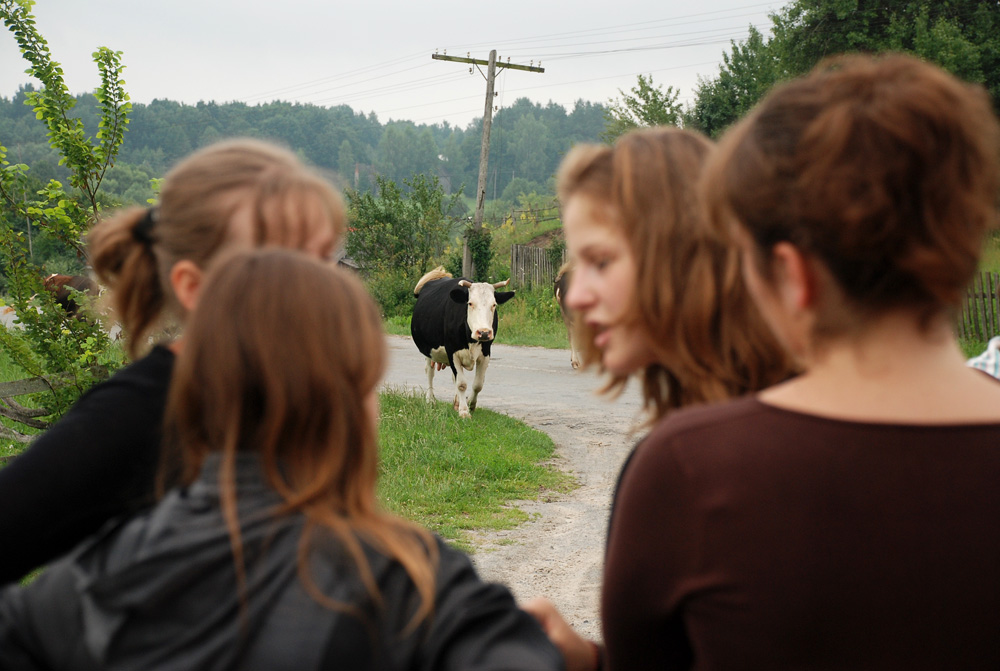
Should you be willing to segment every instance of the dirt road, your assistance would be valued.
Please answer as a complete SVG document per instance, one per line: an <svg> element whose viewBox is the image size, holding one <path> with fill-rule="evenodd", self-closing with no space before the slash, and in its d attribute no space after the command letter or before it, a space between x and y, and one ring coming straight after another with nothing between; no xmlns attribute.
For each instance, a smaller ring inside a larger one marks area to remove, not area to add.
<svg viewBox="0 0 1000 671"><path fill-rule="evenodd" d="M640 434L629 433L639 417L640 399L632 387L614 403L594 394L601 382L595 375L572 370L568 351L495 345L492 349L492 358L478 406L513 416L550 435L557 447L557 466L574 475L581 487L548 502L522 502L517 505L536 518L516 529L477 536L474 560L484 578L508 584L519 601L540 595L552 599L575 628L586 636L599 638L598 601L606 526L612 492L620 466ZM390 336L390 362L384 384L397 388L426 388L424 360L408 337ZM436 373L434 389L439 400L449 400L453 395L450 370Z"/></svg>

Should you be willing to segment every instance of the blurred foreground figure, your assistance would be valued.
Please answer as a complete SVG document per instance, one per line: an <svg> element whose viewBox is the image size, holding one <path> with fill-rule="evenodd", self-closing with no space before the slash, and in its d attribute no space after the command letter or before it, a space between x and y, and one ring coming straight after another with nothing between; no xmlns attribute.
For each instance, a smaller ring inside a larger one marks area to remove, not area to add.
<svg viewBox="0 0 1000 671"><path fill-rule="evenodd" d="M966 366L954 334L954 315L978 264L984 234L997 223L1000 133L987 93L910 56L838 58L772 91L752 114L727 133L703 174L712 221L736 239L749 292L776 336L798 363L802 374L746 399L677 412L651 431L622 474L610 526L602 608L608 665L614 669L1000 669L1000 533L1000 382Z"/></svg>
<svg viewBox="0 0 1000 671"><path fill-rule="evenodd" d="M784 381L794 372L790 360L751 301L740 271L740 253L710 226L697 188L701 172L714 149L711 142L697 133L673 128L656 128L630 132L612 145L581 145L569 153L559 170L558 183L567 245L573 269L563 300L574 316L574 347L581 352L584 366L597 366L611 378L603 391L618 393L631 378L639 382L649 423L660 421L680 408L724 401ZM524 605L561 645L571 669L577 660L586 666L598 662L599 650L573 633L548 601L539 598Z"/></svg>
<svg viewBox="0 0 1000 671"><path fill-rule="evenodd" d="M107 288L133 362L87 392L76 404L0 473L0 535L6 546L0 557L0 584L11 582L63 554L113 518L134 513L154 503L154 478L160 459L162 418L176 351L181 347L186 316L196 303L206 266L222 252L267 244L291 248L322 258L335 252L345 227L346 215L339 192L287 150L259 140L237 139L208 145L180 161L164 178L158 206L151 208L130 207L110 214L95 225L88 237L89 254L96 277ZM171 341L164 337L165 326L177 336ZM55 290L56 276L45 282Z"/></svg>
<svg viewBox="0 0 1000 671"><path fill-rule="evenodd" d="M169 492L154 509L106 529L54 564L26 588L11 587L0 594L0 668L7 669L362 670L562 670L562 659L533 619L518 609L505 587L480 582L467 558L422 528L380 511L377 505L376 387L388 359L378 310L355 276L295 251L244 251L219 261L208 276L201 301L190 319L170 389L166 417L167 445L179 454L182 487Z"/></svg>

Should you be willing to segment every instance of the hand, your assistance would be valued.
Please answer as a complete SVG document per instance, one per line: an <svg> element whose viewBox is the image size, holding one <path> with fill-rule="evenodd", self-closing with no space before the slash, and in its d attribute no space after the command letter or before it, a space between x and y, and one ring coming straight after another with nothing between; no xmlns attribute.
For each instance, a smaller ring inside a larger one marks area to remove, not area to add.
<svg viewBox="0 0 1000 671"><path fill-rule="evenodd" d="M522 605L522 609L533 616L539 623L546 634L563 655L566 665L566 671L597 671L599 664L599 659L595 643L582 637L565 621L552 602L544 598L534 598Z"/></svg>

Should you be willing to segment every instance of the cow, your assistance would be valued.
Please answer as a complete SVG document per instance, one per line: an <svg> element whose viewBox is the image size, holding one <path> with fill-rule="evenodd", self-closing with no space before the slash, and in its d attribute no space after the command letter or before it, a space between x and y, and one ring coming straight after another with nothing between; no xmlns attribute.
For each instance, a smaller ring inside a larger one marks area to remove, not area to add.
<svg viewBox="0 0 1000 671"><path fill-rule="evenodd" d="M451 369L456 391L454 406L460 417L469 417L476 407L479 393L483 387L490 358L491 345L497 333L498 321L497 306L514 297L515 291L496 292L509 283L509 279L495 284L472 282L463 278L455 279L441 266L421 276L413 291L417 299L411 321L411 334L418 349L426 358L425 366L428 379L427 402L434 401L433 380L435 372L447 366ZM474 371L471 397L466 399L467 382L465 376L465 370Z"/></svg>
<svg viewBox="0 0 1000 671"><path fill-rule="evenodd" d="M77 302L73 294L74 291L83 293L96 298L100 292L100 286L91 279L85 276L57 274L52 274L43 280L43 288L53 295L56 301L68 316L77 316L81 306Z"/></svg>
<svg viewBox="0 0 1000 671"><path fill-rule="evenodd" d="M566 303L566 295L569 289L572 271L571 262L566 262L559 270L554 281L554 295L560 309L566 329L570 350L570 356L571 366L577 370L581 365L581 359L579 351L575 348L574 327L574 318L572 310Z"/></svg>

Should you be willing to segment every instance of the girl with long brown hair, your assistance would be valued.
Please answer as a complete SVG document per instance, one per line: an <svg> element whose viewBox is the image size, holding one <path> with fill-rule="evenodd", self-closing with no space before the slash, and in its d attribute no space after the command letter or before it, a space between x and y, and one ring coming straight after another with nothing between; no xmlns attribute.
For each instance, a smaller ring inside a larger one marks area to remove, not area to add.
<svg viewBox="0 0 1000 671"><path fill-rule="evenodd" d="M227 140L207 147L184 159L165 176L156 208L126 208L96 223L88 238L89 256L98 279L108 288L134 362L95 387L16 459L0 471L0 535L8 548L0 555L0 584L11 581L67 551L113 517L130 514L153 503L155 476L160 458L161 424L175 353L182 346L185 315L196 304L204 268L220 251L266 243L279 244L325 258L335 251L345 227L346 214L339 192L287 150L259 140ZM164 334L163 325L182 335L171 342ZM149 347L153 335L159 342Z"/></svg>
<svg viewBox="0 0 1000 671"><path fill-rule="evenodd" d="M739 270L738 253L707 225L696 187L701 170L712 150L711 142L697 133L671 128L654 128L627 133L612 146L578 146L565 158L557 178L568 250L575 266L566 301L575 314L585 365L597 365L611 377L608 391L619 391L632 376L639 380L651 423L675 408L728 399L788 378L791 364L748 298Z"/></svg>
<svg viewBox="0 0 1000 671"><path fill-rule="evenodd" d="M359 281L349 273L296 252L268 248L221 259L207 279L199 305L191 317L170 390L166 419L169 444L180 452L184 466L180 489L173 490L152 510L103 535L52 567L30 586L0 595L0 663L28 657L59 668L139 668L428 670L561 670L562 658L529 614L519 611L506 588L480 582L467 558L423 529L382 512L377 505L376 388L388 359L379 312Z"/></svg>
<svg viewBox="0 0 1000 671"><path fill-rule="evenodd" d="M751 302L739 271L739 253L709 225L698 192L698 179L713 149L711 142L697 133L671 128L655 128L629 132L610 146L579 146L566 156L557 178L567 245L574 267L566 302L577 321L577 338L586 365L596 365L611 377L604 391L619 392L633 377L639 381L650 426L680 408L723 401L781 382L792 375L793 365ZM600 651L572 632L548 601L539 598L526 604L565 651L569 668L596 663Z"/></svg>

